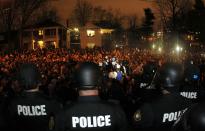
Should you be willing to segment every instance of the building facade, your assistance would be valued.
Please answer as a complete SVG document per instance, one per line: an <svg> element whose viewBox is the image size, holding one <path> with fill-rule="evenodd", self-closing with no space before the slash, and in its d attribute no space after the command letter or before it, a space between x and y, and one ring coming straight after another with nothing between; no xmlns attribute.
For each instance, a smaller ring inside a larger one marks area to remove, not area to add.
<svg viewBox="0 0 205 131"><path fill-rule="evenodd" d="M45 21L31 26L29 26L23 29L22 35L21 36L19 31L15 31L15 33L16 34L12 33L8 36L13 36L11 37L7 37L8 32L0 33L0 46L2 47L16 49L18 48L23 49L33 50L47 48L47 49L58 48L74 48L81 49L87 48L102 47L104 46L112 43L112 39L111 37L112 33L114 30L112 29L99 27L92 24L87 24L86 26L78 28L79 27L68 28L62 25L55 22L49 21ZM12 37L12 40L8 39Z"/></svg>
<svg viewBox="0 0 205 131"><path fill-rule="evenodd" d="M90 23L89 22L86 26L79 28L75 27L71 28L69 32L70 36L70 47L73 48L83 48L81 49L87 48L102 47L104 45L108 38L110 38L111 34L114 30L113 29L101 28Z"/></svg>
<svg viewBox="0 0 205 131"><path fill-rule="evenodd" d="M69 48L69 40L67 30L67 28L62 25L59 24L51 21L46 21L41 23L40 23L24 29L23 34L23 43L22 48L27 49L35 49L33 50L40 48L40 49L45 48Z"/></svg>

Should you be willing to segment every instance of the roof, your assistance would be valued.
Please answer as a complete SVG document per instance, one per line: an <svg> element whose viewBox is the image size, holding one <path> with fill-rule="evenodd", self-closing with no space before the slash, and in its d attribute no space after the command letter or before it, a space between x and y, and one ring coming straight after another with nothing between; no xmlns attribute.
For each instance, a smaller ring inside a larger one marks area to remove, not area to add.
<svg viewBox="0 0 205 131"><path fill-rule="evenodd" d="M90 22L89 22L83 27L86 28L93 28L97 29L101 27L99 27Z"/></svg>
<svg viewBox="0 0 205 131"><path fill-rule="evenodd" d="M27 26L26 29L34 28L38 28L49 27L60 27L67 28L61 24L58 23L50 20L45 20L47 21L40 22L33 25Z"/></svg>
<svg viewBox="0 0 205 131"><path fill-rule="evenodd" d="M113 29L116 28L116 24L115 26L114 24L107 21L99 21L101 22L96 22L95 25L101 28L109 29Z"/></svg>

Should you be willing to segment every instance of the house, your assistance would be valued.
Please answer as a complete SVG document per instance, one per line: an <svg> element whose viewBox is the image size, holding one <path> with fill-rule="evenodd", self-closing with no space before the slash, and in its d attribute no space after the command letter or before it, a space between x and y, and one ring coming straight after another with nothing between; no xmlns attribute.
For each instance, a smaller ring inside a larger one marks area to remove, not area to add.
<svg viewBox="0 0 205 131"><path fill-rule="evenodd" d="M31 26L24 29L23 34L23 46L21 46L25 49L29 49L48 48L69 48L69 40L67 34L67 28L62 25L52 21L45 21Z"/></svg>
<svg viewBox="0 0 205 131"><path fill-rule="evenodd" d="M70 47L73 48L87 48L100 47L104 46L105 43L108 38L110 38L111 34L114 30L112 29L102 28L93 24L89 23L85 26L80 28L76 28L76 27L70 29Z"/></svg>
<svg viewBox="0 0 205 131"><path fill-rule="evenodd" d="M20 48L23 49L28 49L33 50L40 48L40 49L45 48L78 48L76 49L85 48L102 47L108 44L108 45L112 43L111 35L114 30L109 28L96 26L96 25L89 23L85 26L80 28L73 27L75 28L69 28L69 29L62 25L58 23L51 21L44 21L27 27L23 29L22 37L20 38L19 32L16 31L16 38L14 42L18 49L20 40L22 44L21 44ZM3 33L3 35L0 34L0 41L1 45L7 46L10 48L12 46L8 46L8 42L6 35L4 35L8 33ZM13 39L14 34L10 35Z"/></svg>
<svg viewBox="0 0 205 131"><path fill-rule="evenodd" d="M12 31L8 32L1 32L0 35L0 49L1 51L10 50L17 49L18 47L18 32L16 31Z"/></svg>

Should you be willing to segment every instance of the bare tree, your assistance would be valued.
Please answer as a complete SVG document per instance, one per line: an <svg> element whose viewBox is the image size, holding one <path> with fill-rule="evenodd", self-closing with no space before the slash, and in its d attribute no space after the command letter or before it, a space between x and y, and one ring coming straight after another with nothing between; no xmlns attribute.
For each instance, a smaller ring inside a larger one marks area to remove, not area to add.
<svg viewBox="0 0 205 131"><path fill-rule="evenodd" d="M7 2L6 6L0 6L0 15L1 19L0 20L2 28L1 27L2 31L9 32L11 29L12 31L13 25L14 27L14 23L16 12L17 4L15 0L9 0L9 2Z"/></svg>
<svg viewBox="0 0 205 131"><path fill-rule="evenodd" d="M55 8L51 8L51 5L47 4L49 5L42 6L42 7L38 9L40 11L36 11L34 14L33 20L32 21L36 23L37 23L49 20L49 21L58 22L60 21L60 16L58 14L56 9Z"/></svg>
<svg viewBox="0 0 205 131"><path fill-rule="evenodd" d="M138 40L139 36L139 29L138 29L139 27L138 18L136 14L132 14L132 15L127 16L127 18L126 18L128 22L128 29L126 31L127 43L128 41L129 46L133 46L136 47L139 39Z"/></svg>
<svg viewBox="0 0 205 131"><path fill-rule="evenodd" d="M17 1L15 0L6 0L4 1L0 1L2 2L6 2L6 6L1 6L0 11L0 27L1 31L5 32L5 34L7 38L7 42L10 46L11 48L14 47L14 44L12 44L12 40L13 38L11 34L12 34L12 30L17 29L15 28L16 26L15 22L17 14L16 11L17 13Z"/></svg>
<svg viewBox="0 0 205 131"><path fill-rule="evenodd" d="M15 0L18 1L18 7L20 24L20 28L25 27L27 23L31 17L34 13L36 11L44 4L48 1L46 0Z"/></svg>
<svg viewBox="0 0 205 131"><path fill-rule="evenodd" d="M175 31L177 30L177 17L178 19L180 14L181 14L189 8L192 2L192 0L158 0L154 1L155 4L157 9L160 16L161 21L164 29L165 30L169 29Z"/></svg>
<svg viewBox="0 0 205 131"><path fill-rule="evenodd" d="M138 18L136 14L134 14L129 16L128 17L128 28L131 29L136 29L137 27L137 22Z"/></svg>
<svg viewBox="0 0 205 131"><path fill-rule="evenodd" d="M83 0L77 0L77 2L74 9L74 17L80 26L85 26L88 21L90 21L90 20L92 16L93 7L92 4L87 1Z"/></svg>
<svg viewBox="0 0 205 131"><path fill-rule="evenodd" d="M48 1L46 0L16 0L17 2L19 21L19 32L20 48L22 47L23 39L23 29L26 25L27 26L29 20L30 20L34 13L36 11L44 4Z"/></svg>
<svg viewBox="0 0 205 131"><path fill-rule="evenodd" d="M106 20L107 13L108 11L104 9L100 6L95 7L93 8L93 12L96 12L94 13L93 13L92 18L94 22L96 22Z"/></svg>
<svg viewBox="0 0 205 131"><path fill-rule="evenodd" d="M7 4L6 8L1 8L0 11L0 15L2 19L1 20L6 31L9 27L11 29L14 23L17 29L18 28L22 28L26 26L31 19L31 18L38 9L49 0L7 0L10 1L9 4Z"/></svg>

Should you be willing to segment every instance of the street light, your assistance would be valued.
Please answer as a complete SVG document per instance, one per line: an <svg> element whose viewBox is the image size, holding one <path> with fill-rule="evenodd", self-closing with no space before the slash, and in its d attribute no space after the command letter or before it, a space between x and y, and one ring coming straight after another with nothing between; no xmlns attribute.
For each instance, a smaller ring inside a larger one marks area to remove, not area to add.
<svg viewBox="0 0 205 131"><path fill-rule="evenodd" d="M182 52L183 50L183 48L178 45L177 45L175 50L177 51L175 52Z"/></svg>
<svg viewBox="0 0 205 131"><path fill-rule="evenodd" d="M152 46L152 47L154 50L156 46L155 45L154 43Z"/></svg>
<svg viewBox="0 0 205 131"><path fill-rule="evenodd" d="M162 52L162 48L160 46L158 49L159 52Z"/></svg>

